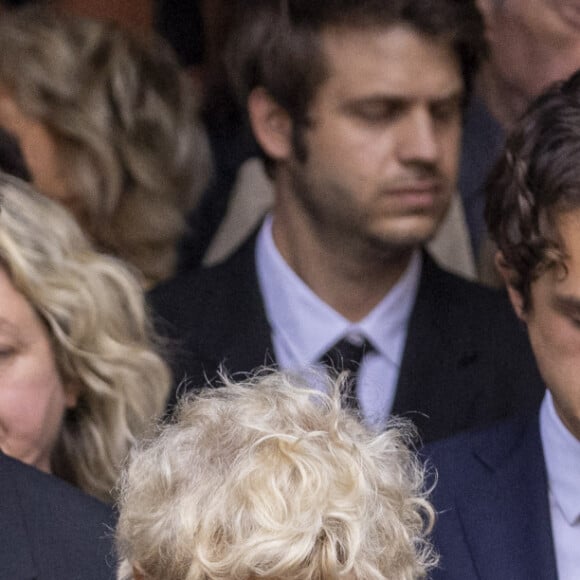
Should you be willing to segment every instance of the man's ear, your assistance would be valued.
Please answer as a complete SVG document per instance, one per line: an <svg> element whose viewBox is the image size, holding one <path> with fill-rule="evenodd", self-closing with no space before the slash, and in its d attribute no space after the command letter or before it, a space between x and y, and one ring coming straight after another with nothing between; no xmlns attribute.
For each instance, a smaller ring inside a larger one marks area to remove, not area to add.
<svg viewBox="0 0 580 580"><path fill-rule="evenodd" d="M509 298L518 318L524 322L526 321L526 315L524 307L524 300L522 294L514 287L514 270L508 266L501 251L497 251L495 255L495 265L500 275L503 280L507 290Z"/></svg>
<svg viewBox="0 0 580 580"><path fill-rule="evenodd" d="M256 139L266 154L275 160L284 160L289 158L292 152L292 122L286 110L276 102L264 88L258 87L251 92L248 98L248 111L254 135Z"/></svg>

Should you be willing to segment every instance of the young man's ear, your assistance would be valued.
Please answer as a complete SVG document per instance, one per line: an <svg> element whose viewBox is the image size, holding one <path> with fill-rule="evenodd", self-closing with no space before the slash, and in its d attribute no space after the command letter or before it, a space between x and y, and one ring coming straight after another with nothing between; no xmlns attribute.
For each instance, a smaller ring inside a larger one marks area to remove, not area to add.
<svg viewBox="0 0 580 580"><path fill-rule="evenodd" d="M508 266L501 251L497 251L495 255L495 265L505 285L512 305L519 319L525 322L526 320L526 313L524 307L524 300L522 294L514 287L514 279L515 273L513 269Z"/></svg>
<svg viewBox="0 0 580 580"><path fill-rule="evenodd" d="M268 156L276 160L283 160L289 158L292 152L292 122L286 110L275 101L265 89L257 87L250 94L248 98L248 112L255 138Z"/></svg>

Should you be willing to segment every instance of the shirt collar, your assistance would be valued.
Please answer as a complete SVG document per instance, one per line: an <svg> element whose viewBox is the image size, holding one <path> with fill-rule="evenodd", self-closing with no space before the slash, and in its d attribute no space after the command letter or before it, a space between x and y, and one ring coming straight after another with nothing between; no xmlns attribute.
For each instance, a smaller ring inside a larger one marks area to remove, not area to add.
<svg viewBox="0 0 580 580"><path fill-rule="evenodd" d="M562 422L556 411L551 393L547 391L540 410L540 429L542 441L550 491L564 518L570 526L580 524L580 441L574 437Z"/></svg>
<svg viewBox="0 0 580 580"><path fill-rule="evenodd" d="M397 283L364 319L356 323L350 322L318 297L290 267L283 258L276 247L272 235L272 216L267 216L259 233L256 248L256 260L258 276L268 318L273 331L287 343L292 345L296 361L300 365L314 364L332 346L340 339L350 334L364 336L371 342L377 351L396 365L400 366L406 335L406 327L417 295L422 265L421 251L414 252L407 268Z"/></svg>

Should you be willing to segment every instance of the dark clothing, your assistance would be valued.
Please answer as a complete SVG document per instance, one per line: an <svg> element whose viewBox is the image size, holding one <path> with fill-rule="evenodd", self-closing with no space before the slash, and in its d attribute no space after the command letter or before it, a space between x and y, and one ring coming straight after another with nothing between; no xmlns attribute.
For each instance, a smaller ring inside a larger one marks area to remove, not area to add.
<svg viewBox="0 0 580 580"><path fill-rule="evenodd" d="M484 239L487 229L484 218L485 198L485 184L488 176L502 149L505 138L503 129L479 98L474 97L466 111L462 138L461 159L458 187L460 192L471 240L474 256L478 257L481 252L481 244Z"/></svg>
<svg viewBox="0 0 580 580"><path fill-rule="evenodd" d="M112 545L114 519L111 509L61 480L6 456L0 452L0 578L8 580L112 580L115 576L116 565Z"/></svg>
<svg viewBox="0 0 580 580"><path fill-rule="evenodd" d="M466 281L439 268L426 253L417 297L411 316L392 413L411 417L425 441L442 438L471 427L483 425L512 414L518 409L539 406L544 390L525 333L515 316L505 294ZM171 337L175 348L174 370L176 381L187 380L182 389L202 387L206 378L213 379L220 364L230 373L248 372L259 366L275 362L270 329L259 288L254 259L255 235L223 264L179 277L156 288L150 295L150 302L158 318L160 330Z"/></svg>
<svg viewBox="0 0 580 580"><path fill-rule="evenodd" d="M439 474L432 500L439 514L433 534L434 543L441 556L439 568L431 575L433 580L557 580L556 560L553 546L546 470L537 415L514 418L482 431L466 434L432 445L425 449L425 453Z"/></svg>

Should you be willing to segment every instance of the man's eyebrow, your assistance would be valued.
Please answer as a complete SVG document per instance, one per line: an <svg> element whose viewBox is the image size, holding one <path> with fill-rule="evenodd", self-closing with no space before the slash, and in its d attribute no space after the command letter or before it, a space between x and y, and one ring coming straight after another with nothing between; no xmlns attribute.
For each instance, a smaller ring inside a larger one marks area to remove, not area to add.
<svg viewBox="0 0 580 580"><path fill-rule="evenodd" d="M358 96L354 96L343 103L342 108L353 111L366 106L403 107L411 104L417 99L412 95L394 92L392 93L382 92L378 92L373 94ZM437 106L456 103L459 105L463 103L465 96L463 89L459 89L442 95L438 95L431 97L424 97L429 106Z"/></svg>
<svg viewBox="0 0 580 580"><path fill-rule="evenodd" d="M443 95L435 98L430 102L435 103L446 103L455 101L459 103L465 99L465 91L463 89L455 91L447 93L449 94Z"/></svg>
<svg viewBox="0 0 580 580"><path fill-rule="evenodd" d="M409 101L403 97L394 96L389 96L382 94L384 95L377 95L367 96L360 98L354 98L343 103L341 108L348 112L355 113L369 109L382 109L387 110L404 108Z"/></svg>

